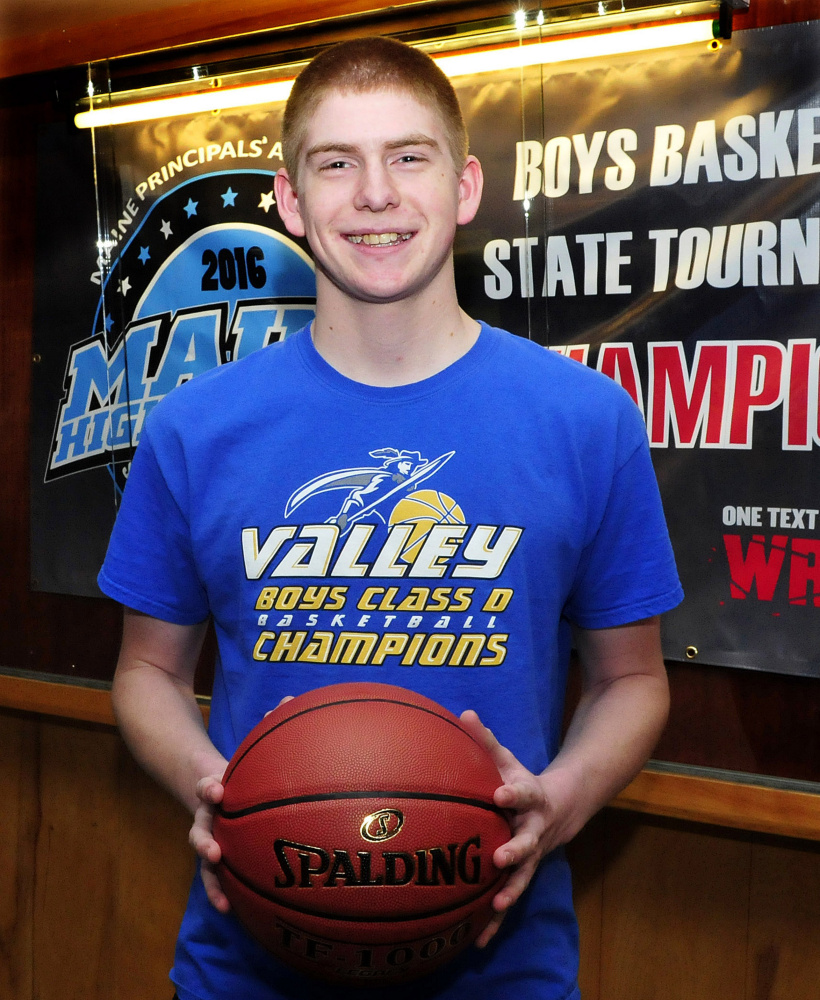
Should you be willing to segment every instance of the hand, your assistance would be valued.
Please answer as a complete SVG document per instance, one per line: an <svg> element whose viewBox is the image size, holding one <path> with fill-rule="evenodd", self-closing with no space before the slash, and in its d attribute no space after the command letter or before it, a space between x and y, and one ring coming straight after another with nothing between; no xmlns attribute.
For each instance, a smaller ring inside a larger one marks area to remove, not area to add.
<svg viewBox="0 0 820 1000"><path fill-rule="evenodd" d="M498 848L493 855L493 862L499 869L511 869L507 882L493 899L494 916L476 940L477 947L485 947L497 932L508 910L523 894L543 857L560 842L556 834L554 810L540 778L522 765L511 752L500 744L492 732L483 725L475 711L469 710L461 714L461 719L480 744L486 748L494 760L504 782L495 792L494 801L497 806L507 811L513 835L512 839Z"/></svg>
<svg viewBox="0 0 820 1000"><path fill-rule="evenodd" d="M189 842L201 860L201 875L206 894L211 904L221 913L227 913L230 909L230 904L221 887L216 872L216 867L221 859L221 850L213 835L213 819L216 807L222 801L224 790L220 776L210 775L199 780L196 787L196 794L201 802L195 811L193 824L189 833Z"/></svg>
<svg viewBox="0 0 820 1000"><path fill-rule="evenodd" d="M221 913L227 913L230 909L230 903L221 887L216 870L222 856L220 847L213 835L213 818L217 807L224 797L224 787L222 783L222 775L210 775L198 780L196 788L196 795L200 801L196 809L192 826L189 833L189 842L201 860L200 871L206 894L211 904ZM277 708L291 700L293 696L286 696L278 703ZM272 713L265 713L265 717Z"/></svg>

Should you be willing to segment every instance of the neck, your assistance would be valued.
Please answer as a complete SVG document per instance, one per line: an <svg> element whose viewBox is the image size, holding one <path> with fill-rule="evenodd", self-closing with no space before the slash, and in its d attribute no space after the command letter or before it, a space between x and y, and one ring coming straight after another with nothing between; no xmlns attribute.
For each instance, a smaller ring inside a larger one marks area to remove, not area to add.
<svg viewBox="0 0 820 1000"><path fill-rule="evenodd" d="M404 300L393 303L371 303L354 301L337 295L317 281L317 307L313 330L314 345L324 360L346 377L365 384L380 386L397 386L421 381L448 367L469 351L478 338L480 326L459 307L454 293L441 301L426 295L423 301Z"/></svg>

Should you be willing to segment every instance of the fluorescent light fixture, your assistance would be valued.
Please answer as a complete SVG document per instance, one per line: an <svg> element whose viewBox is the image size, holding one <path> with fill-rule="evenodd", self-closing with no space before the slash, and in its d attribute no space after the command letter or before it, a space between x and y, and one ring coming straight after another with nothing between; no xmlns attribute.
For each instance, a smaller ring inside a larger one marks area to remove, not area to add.
<svg viewBox="0 0 820 1000"><path fill-rule="evenodd" d="M716 48L721 44L714 39L713 20L698 20L531 43L456 55L433 57L447 76L454 77L476 73L506 70L541 64L549 65L560 62L689 44L711 42ZM280 80L274 82L203 91L197 93L124 104L107 105L80 112L74 118L78 128L89 128L167 118L286 101L294 80Z"/></svg>
<svg viewBox="0 0 820 1000"><path fill-rule="evenodd" d="M294 80L283 80L268 83L239 87L209 90L197 93L119 105L103 106L75 114L75 124L80 128L89 128L151 120L286 101Z"/></svg>
<svg viewBox="0 0 820 1000"><path fill-rule="evenodd" d="M561 62L697 43L712 43L719 46L714 37L713 22L700 20L560 39L480 52L440 57L435 61L450 78L480 72L506 70L541 64L548 65Z"/></svg>

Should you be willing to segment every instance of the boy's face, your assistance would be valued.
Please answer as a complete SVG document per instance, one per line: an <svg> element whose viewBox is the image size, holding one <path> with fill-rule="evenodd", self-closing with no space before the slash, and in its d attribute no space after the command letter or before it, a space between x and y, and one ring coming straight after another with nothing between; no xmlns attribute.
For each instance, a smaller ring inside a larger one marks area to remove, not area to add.
<svg viewBox="0 0 820 1000"><path fill-rule="evenodd" d="M404 92L376 91L363 93L341 92L326 96L310 120L299 163L299 191L295 193L284 170L277 173L277 200L280 213L290 233L307 238L316 260L318 281L325 277L344 294L359 301L385 303L436 290L440 282L453 282L448 272L456 226L471 221L479 205L482 184L479 162L470 156L461 171L454 165L438 113Z"/></svg>

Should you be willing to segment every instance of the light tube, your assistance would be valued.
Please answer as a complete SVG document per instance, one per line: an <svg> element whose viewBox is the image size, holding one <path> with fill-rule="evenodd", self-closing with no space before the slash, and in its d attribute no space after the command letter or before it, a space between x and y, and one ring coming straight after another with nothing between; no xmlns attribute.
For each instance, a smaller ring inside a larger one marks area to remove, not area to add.
<svg viewBox="0 0 820 1000"><path fill-rule="evenodd" d="M444 72L450 77L486 72L512 69L541 64L548 65L561 62L697 43L714 42L713 21L700 20L560 39L493 50L440 57L435 60Z"/></svg>
<svg viewBox="0 0 820 1000"><path fill-rule="evenodd" d="M711 42L716 48L721 44L714 39L712 20L699 20L532 43L457 55L434 57L441 69L450 77L591 58L689 44ZM78 128L92 128L286 101L294 80L282 80L268 83L204 91L199 93L96 108L78 113L74 120Z"/></svg>
<svg viewBox="0 0 820 1000"><path fill-rule="evenodd" d="M89 128L151 120L286 101L294 80L282 80L268 83L231 88L209 90L198 93L112 106L105 106L77 113L74 123L80 128Z"/></svg>

